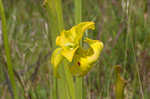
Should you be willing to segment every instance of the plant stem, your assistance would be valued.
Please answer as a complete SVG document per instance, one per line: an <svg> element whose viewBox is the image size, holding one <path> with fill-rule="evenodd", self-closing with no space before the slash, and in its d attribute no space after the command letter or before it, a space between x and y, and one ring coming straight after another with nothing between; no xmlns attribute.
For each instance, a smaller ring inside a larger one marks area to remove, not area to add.
<svg viewBox="0 0 150 99"><path fill-rule="evenodd" d="M68 67L67 62L64 62L64 64L60 64L59 73L61 74L61 78L59 79L55 79L57 78L53 77L54 85L52 86L56 86L53 91L53 94L57 94L55 95L54 95L53 99L76 99L75 96L75 92L73 78L70 72L69 71ZM56 36L64 29L63 14L61 0L48 0L48 4L47 8L49 12L49 19L50 17L49 21L51 30L51 34L50 39L52 38L52 41L53 45L52 43L53 46L51 47L56 48L55 43Z"/></svg>
<svg viewBox="0 0 150 99"><path fill-rule="evenodd" d="M56 47L55 42L54 42L58 33L58 27L56 26L57 24L57 20L55 12L53 0L49 0L45 3L47 3L46 6L46 8L48 12L49 29L50 31L48 35L49 42L52 48L55 48ZM50 85L50 90L51 98L54 99L58 99L58 97L57 92L58 94L57 87L57 79L53 76L51 76L52 80L52 84L53 83L51 87ZM51 67L50 69L52 69Z"/></svg>
<svg viewBox="0 0 150 99"><path fill-rule="evenodd" d="M82 0L74 0L75 8L75 14L74 18L75 20L75 24L76 24L80 23L82 18L81 19L82 13ZM83 97L83 86L82 77L77 77L76 80L75 84L76 90L76 98L78 99L82 99ZM80 43L82 46L82 41Z"/></svg>
<svg viewBox="0 0 150 99"><path fill-rule="evenodd" d="M63 16L62 5L61 0L55 0L55 3L56 13L58 21L58 24L59 34L64 28Z"/></svg>
<svg viewBox="0 0 150 99"><path fill-rule="evenodd" d="M75 94L75 88L73 79L72 75L69 70L69 68L67 64L68 64L66 60L64 63L65 75L65 79L67 83L68 87L69 96L70 98L68 99L80 99L76 97L78 96L76 95Z"/></svg>
<svg viewBox="0 0 150 99"><path fill-rule="evenodd" d="M16 84L14 76L13 68L11 58L10 50L8 38L7 29L6 19L3 5L2 0L0 0L0 14L2 22L2 26L3 40L5 49L6 59L7 64L8 68L8 74L10 78L10 80L12 87L13 93L14 97L13 95L14 99L17 99L17 95Z"/></svg>
<svg viewBox="0 0 150 99"><path fill-rule="evenodd" d="M75 8L75 17L74 15L75 19L75 24L77 24L81 22L82 10L81 11L82 7L82 0L74 0Z"/></svg>

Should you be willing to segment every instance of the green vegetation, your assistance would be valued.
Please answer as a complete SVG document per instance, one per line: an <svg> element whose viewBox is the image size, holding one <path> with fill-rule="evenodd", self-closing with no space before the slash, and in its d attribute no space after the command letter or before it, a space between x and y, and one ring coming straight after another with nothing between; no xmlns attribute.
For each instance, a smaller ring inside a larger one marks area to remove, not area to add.
<svg viewBox="0 0 150 99"><path fill-rule="evenodd" d="M8 73L10 81L10 83L9 83L12 87L11 91L12 89L12 97L15 97L13 98L17 99L16 84L15 82L13 69L12 64L10 52L10 48L8 47L10 47L8 41L7 26L6 21L5 14L2 1L0 0L0 12L2 23L1 21L2 27L3 39L5 51L6 59ZM1 68L5 68L7 67L3 67Z"/></svg>
<svg viewBox="0 0 150 99"><path fill-rule="evenodd" d="M47 3L42 0L0 0L0 31L2 35L0 33L0 99L65 99L135 99L150 99L150 34L150 11L149 0L77 0L47 0ZM88 37L94 39L98 39L104 43L104 48L98 61L94 65L94 66L86 76L82 77L73 77L68 70L66 60L62 65L59 71L61 72L62 79L58 79L53 76L53 68L50 62L51 54L57 46L55 44L55 39L63 29L69 29L76 24L86 21L94 21L97 28L93 31L90 30L85 33L84 37ZM117 65L121 66L116 68ZM1 38L3 38L3 43L1 39Z"/></svg>

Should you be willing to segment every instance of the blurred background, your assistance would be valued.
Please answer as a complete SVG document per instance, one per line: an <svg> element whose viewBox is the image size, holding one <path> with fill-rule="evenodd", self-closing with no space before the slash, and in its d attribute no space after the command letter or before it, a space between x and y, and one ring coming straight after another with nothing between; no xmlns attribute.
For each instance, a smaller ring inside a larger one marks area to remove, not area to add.
<svg viewBox="0 0 150 99"><path fill-rule="evenodd" d="M150 99L150 32L150 0L86 0L82 0L82 21L95 21L96 29L87 34L88 37L101 40L104 44L104 48L100 57L98 61L94 67L84 78L84 91L86 99L115 99L114 86L115 86L114 67L116 65L120 65L122 69L121 75L126 81L126 85L124 91L125 99ZM50 29L48 24L49 20L48 13L46 9L43 5L43 0L3 0L7 22L8 34L11 49L12 63L14 68L15 78L17 85L17 91L20 95L20 99L24 99L23 94L24 93L31 97L28 99L50 99L50 91L52 84L51 80L52 78L52 67L50 64L50 57L53 50L51 46L55 41L49 39ZM11 99L12 92L6 66L5 52L2 37L1 24L0 26L0 99ZM74 19L74 7L73 0L62 0L63 15L64 21L65 29L69 29L75 24Z"/></svg>

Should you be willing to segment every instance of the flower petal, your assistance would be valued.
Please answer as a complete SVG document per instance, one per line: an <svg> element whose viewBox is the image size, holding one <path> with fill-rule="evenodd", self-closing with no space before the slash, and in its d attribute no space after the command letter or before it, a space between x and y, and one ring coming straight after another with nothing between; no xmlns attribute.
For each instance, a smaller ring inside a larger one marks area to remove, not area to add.
<svg viewBox="0 0 150 99"><path fill-rule="evenodd" d="M74 60L73 61L70 65L71 65L70 68L71 71L73 75L78 76L82 76L88 73L89 70L93 67L93 63L96 62L103 48L103 43L97 40L93 40L86 38L85 43L86 41L89 45L91 47L87 50L84 50L84 51L79 48L78 53L74 56Z"/></svg>
<svg viewBox="0 0 150 99"><path fill-rule="evenodd" d="M61 35L57 37L56 40L56 45L60 46L61 47L70 46L74 46L73 41L74 40L70 38L71 34L70 31L63 30L60 34Z"/></svg>
<svg viewBox="0 0 150 99"><path fill-rule="evenodd" d="M84 62L84 61L89 64L90 64L96 61L98 58L103 48L103 43L98 40L93 40L88 38L87 37L84 41L88 43L91 48L92 48L94 53L92 53L94 54L80 59L82 60L80 61Z"/></svg>
<svg viewBox="0 0 150 99"><path fill-rule="evenodd" d="M70 31L73 38L74 38L74 42L79 42L79 39L80 41L83 36L85 31L89 29L95 30L93 29L95 29L95 25L94 22L81 22L81 23L73 27L72 27Z"/></svg>
<svg viewBox="0 0 150 99"><path fill-rule="evenodd" d="M59 77L59 74L57 73L58 67L62 60L63 60L63 56L61 54L62 48L57 48L57 50L56 48L52 54L51 59L51 64L53 65L54 71L54 75L57 77Z"/></svg>
<svg viewBox="0 0 150 99"><path fill-rule="evenodd" d="M79 46L80 41L84 33L87 29L95 29L94 22L83 22L73 27L69 30L65 31L67 30L63 30L60 34L61 35L57 37L56 40L56 45L60 46L61 47L63 51L62 50L62 55L66 58L67 58L68 61L71 62L75 52L78 48Z"/></svg>
<svg viewBox="0 0 150 99"><path fill-rule="evenodd" d="M69 30L65 31L67 30L63 30L60 34L61 35L57 37L56 40L56 45L60 46L61 47L69 45L67 44L70 43L73 45L74 45L78 44L81 39L82 38L85 31L89 29L95 30L93 29L95 29L95 25L94 22L81 22L81 23L73 27Z"/></svg>
<svg viewBox="0 0 150 99"><path fill-rule="evenodd" d="M78 46L75 48L67 48L67 47L62 50L62 54L70 63L72 61L74 54L78 48Z"/></svg>

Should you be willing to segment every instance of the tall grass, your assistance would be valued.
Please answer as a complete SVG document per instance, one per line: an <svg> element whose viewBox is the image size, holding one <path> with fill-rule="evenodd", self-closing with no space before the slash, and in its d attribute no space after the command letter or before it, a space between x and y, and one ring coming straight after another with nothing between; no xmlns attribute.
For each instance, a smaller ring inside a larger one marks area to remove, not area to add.
<svg viewBox="0 0 150 99"><path fill-rule="evenodd" d="M2 27L3 39L5 50L6 59L7 65L8 73L10 80L12 88L13 95L14 99L18 99L16 85L15 79L14 75L12 62L11 58L10 47L8 38L7 25L5 14L4 8L3 5L2 0L0 0L0 14L2 21Z"/></svg>
<svg viewBox="0 0 150 99"><path fill-rule="evenodd" d="M134 85L134 89L137 90L136 88L137 88L135 83L138 81L138 86L139 84L141 94L141 98L144 99L143 89L142 86L143 88L141 81L139 70L139 63L138 65L136 55L135 44L134 39L134 35L133 31L134 32L133 28L135 28L131 25L133 24L133 19L132 19L134 15L132 14L134 14L133 10L135 5L134 4L135 0L129 1L121 0L126 4L126 8L124 9L125 11L124 15L126 15L124 16L128 18L126 20L127 24L126 22L127 26L126 25L127 29L126 37L125 48L125 54L124 67L126 67L128 59L126 58L128 58L127 53L128 55L128 51L129 49L132 53L133 57L133 61L132 61L136 69L136 71L134 75L135 77L135 82L133 83Z"/></svg>
<svg viewBox="0 0 150 99"><path fill-rule="evenodd" d="M133 30L131 23L132 25L132 18L133 14L132 16L133 10L133 8L135 0L131 0L133 1L128 1L129 5L129 11L127 25L127 36L129 39L129 40L128 44L130 41L131 45L131 50L133 53L133 59L136 70L135 77L136 80L134 81L138 81L138 85L141 87L139 88L141 93L141 98L144 99L143 88L141 81L141 79L139 71L139 64L137 62L136 53L134 39L134 34L131 32L133 32L132 28ZM126 52L127 54L127 51ZM135 88L136 90L136 87Z"/></svg>

